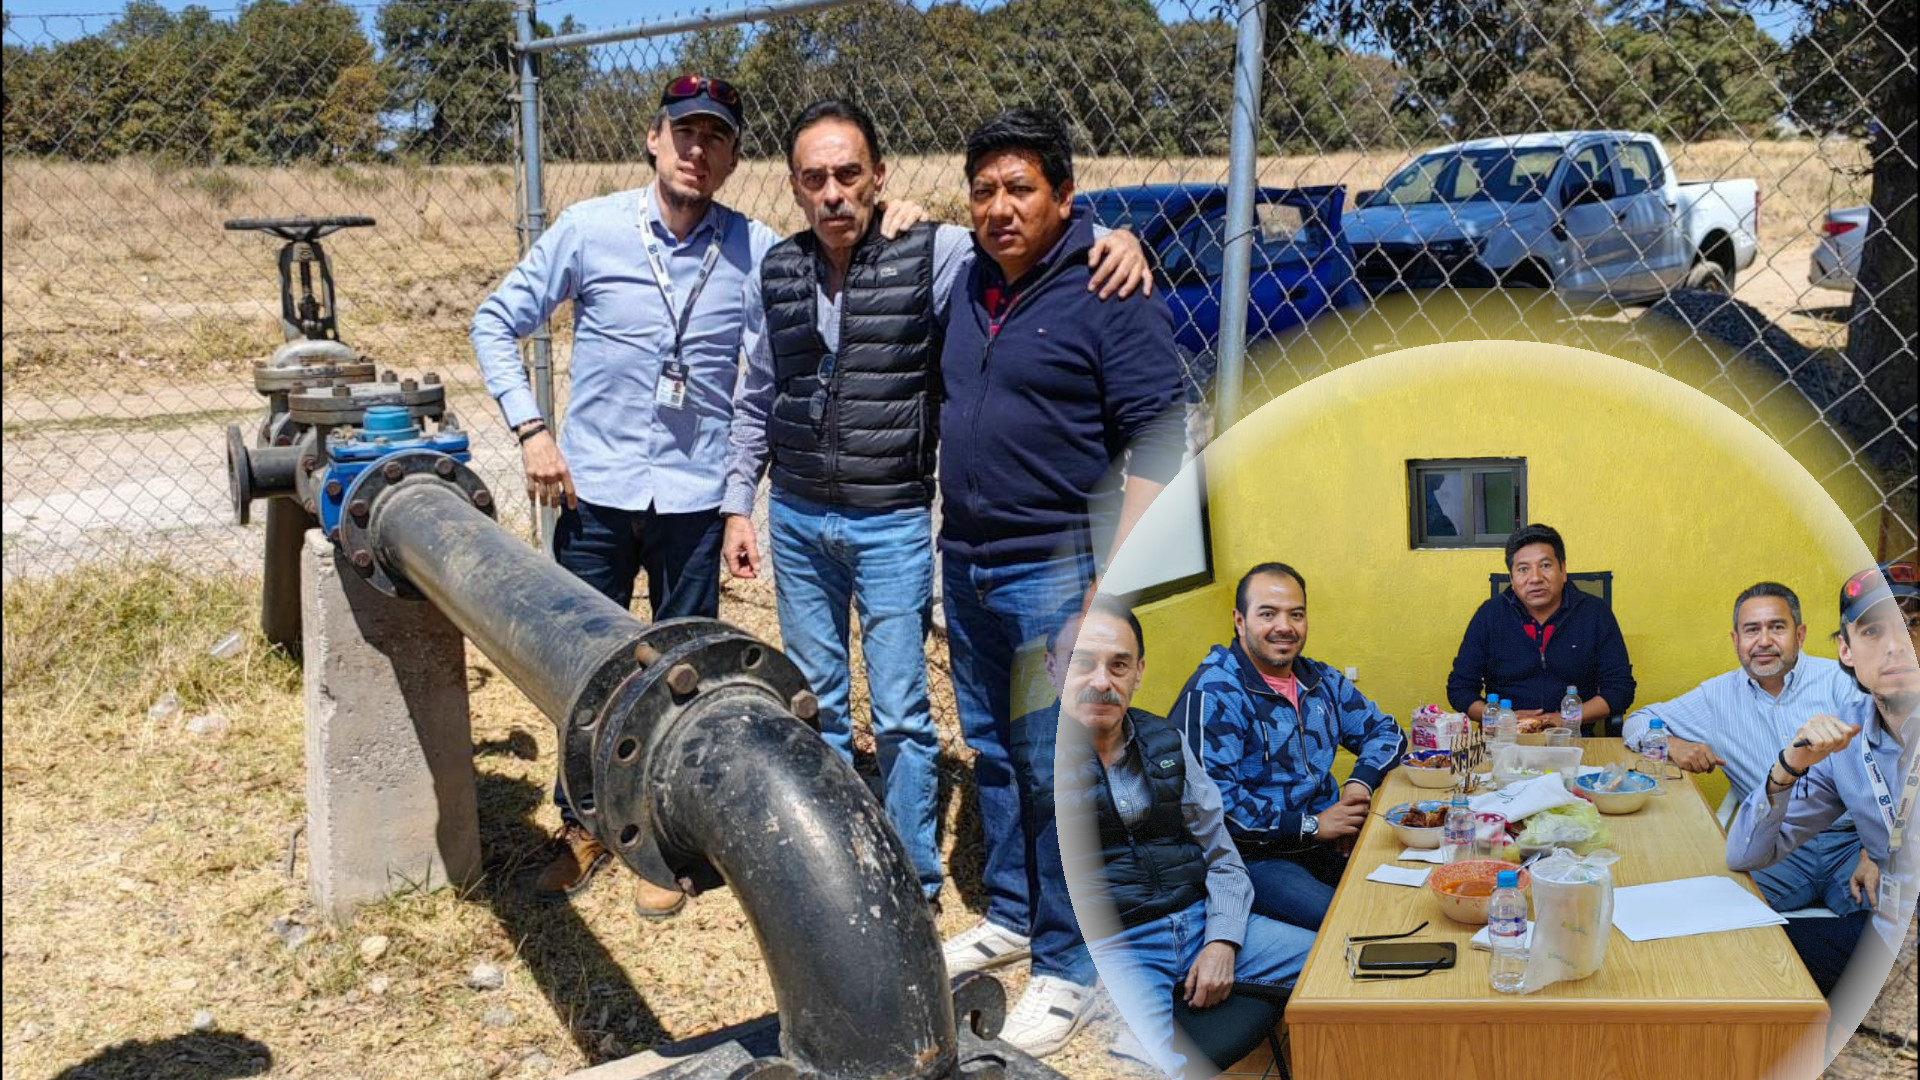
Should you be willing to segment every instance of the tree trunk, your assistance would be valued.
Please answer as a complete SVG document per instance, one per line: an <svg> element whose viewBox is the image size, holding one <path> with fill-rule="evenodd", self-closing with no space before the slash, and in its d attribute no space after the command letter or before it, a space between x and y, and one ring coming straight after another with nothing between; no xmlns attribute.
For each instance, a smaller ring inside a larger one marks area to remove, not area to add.
<svg viewBox="0 0 1920 1080"><path fill-rule="evenodd" d="M1849 325L1847 358L1879 405L1848 398L1834 407L1882 407L1892 418L1880 439L1863 449L1882 474L1881 489L1885 496L1876 554L1881 559L1914 558L1916 527L1916 387L1920 385L1920 358L1914 341L1920 324L1920 128L1916 128L1916 99L1920 94L1913 43L1920 0L1879 0L1872 26L1880 38L1883 77L1873 111L1880 126L1872 141L1872 223L1864 244Z"/></svg>

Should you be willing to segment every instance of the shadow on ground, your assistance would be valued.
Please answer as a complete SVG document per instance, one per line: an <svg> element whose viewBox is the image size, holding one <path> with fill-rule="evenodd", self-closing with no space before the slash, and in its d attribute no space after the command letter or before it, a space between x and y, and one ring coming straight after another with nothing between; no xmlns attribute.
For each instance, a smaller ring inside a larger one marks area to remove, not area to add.
<svg viewBox="0 0 1920 1080"><path fill-rule="evenodd" d="M190 1033L150 1040L131 1040L102 1049L93 1056L56 1074L52 1080L223 1080L264 1075L271 1069L273 1058L268 1046L256 1040L231 1032L211 1031Z"/></svg>
<svg viewBox="0 0 1920 1080"><path fill-rule="evenodd" d="M516 946L517 953L580 1052L592 1063L624 1055L622 1051L602 1049L608 1032L594 1030L595 1017L604 1015L625 1025L637 1021L634 1034L620 1036L647 1045L672 1038L623 968L567 901L536 898L532 883L549 851L549 835L534 819L549 793L531 782L480 772L477 777L485 876L472 898L486 903Z"/></svg>

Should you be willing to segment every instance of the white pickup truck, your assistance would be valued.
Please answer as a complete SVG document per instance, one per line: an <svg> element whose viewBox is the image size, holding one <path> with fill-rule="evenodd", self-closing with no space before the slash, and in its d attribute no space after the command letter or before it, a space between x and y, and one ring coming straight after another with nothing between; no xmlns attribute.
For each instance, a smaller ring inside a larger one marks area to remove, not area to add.
<svg viewBox="0 0 1920 1080"><path fill-rule="evenodd" d="M1755 261L1760 197L1757 182L1746 178L1682 184L1674 177L1669 155L1654 135L1624 131L1567 131L1475 140L1430 150L1400 169L1342 220L1362 283L1376 294L1403 288L1533 287L1625 303L1652 300L1682 286L1731 293L1738 273Z"/></svg>

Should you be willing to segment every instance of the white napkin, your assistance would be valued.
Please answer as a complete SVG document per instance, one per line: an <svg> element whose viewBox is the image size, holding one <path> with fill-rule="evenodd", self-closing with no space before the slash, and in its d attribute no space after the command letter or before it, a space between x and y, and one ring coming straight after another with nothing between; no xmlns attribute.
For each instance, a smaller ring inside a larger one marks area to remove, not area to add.
<svg viewBox="0 0 1920 1080"><path fill-rule="evenodd" d="M1436 864L1444 864L1445 860L1444 853L1441 849L1423 849L1408 847L1397 858L1403 861L1421 861Z"/></svg>
<svg viewBox="0 0 1920 1080"><path fill-rule="evenodd" d="M1490 812L1502 814L1511 822L1517 822L1533 814L1577 801L1577 797L1568 792L1559 775L1554 772L1509 785L1499 790L1475 796L1468 802L1474 812Z"/></svg>
<svg viewBox="0 0 1920 1080"><path fill-rule="evenodd" d="M1366 880L1412 887L1422 887L1426 882L1431 869L1418 869L1402 868L1382 863L1366 876Z"/></svg>

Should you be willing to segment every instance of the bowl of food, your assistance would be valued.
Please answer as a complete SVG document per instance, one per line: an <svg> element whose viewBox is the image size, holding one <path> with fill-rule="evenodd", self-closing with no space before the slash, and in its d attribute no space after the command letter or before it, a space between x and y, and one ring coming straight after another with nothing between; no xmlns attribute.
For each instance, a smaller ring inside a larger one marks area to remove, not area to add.
<svg viewBox="0 0 1920 1080"><path fill-rule="evenodd" d="M1386 811L1386 817L1392 825L1396 837L1405 845L1413 848L1432 849L1439 848L1448 804L1439 800L1424 800L1416 802L1401 803Z"/></svg>
<svg viewBox="0 0 1920 1080"><path fill-rule="evenodd" d="M1454 785L1456 777L1453 771L1451 754L1444 750L1415 750L1402 757L1402 768L1414 786L1425 789L1447 789Z"/></svg>
<svg viewBox="0 0 1920 1080"><path fill-rule="evenodd" d="M1483 925L1487 922L1487 909L1499 872L1514 869L1513 864L1499 859L1476 859L1438 866L1429 874L1427 885L1439 901L1442 913L1448 918L1464 924ZM1518 884L1523 891L1530 885L1530 874L1522 868L1518 873Z"/></svg>
<svg viewBox="0 0 1920 1080"><path fill-rule="evenodd" d="M1658 785L1652 777L1638 772L1628 772L1616 780L1603 772L1577 777L1574 782L1576 793L1592 802L1603 814L1618 815L1631 814L1643 808Z"/></svg>

